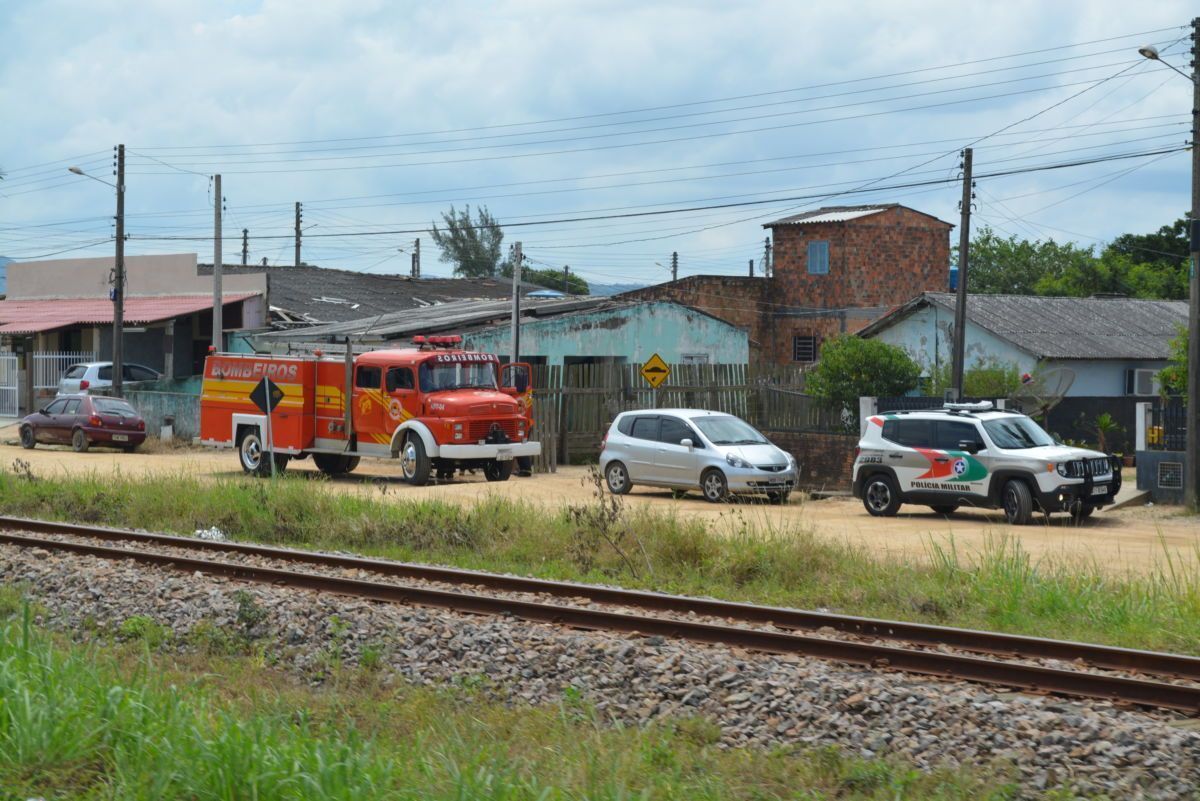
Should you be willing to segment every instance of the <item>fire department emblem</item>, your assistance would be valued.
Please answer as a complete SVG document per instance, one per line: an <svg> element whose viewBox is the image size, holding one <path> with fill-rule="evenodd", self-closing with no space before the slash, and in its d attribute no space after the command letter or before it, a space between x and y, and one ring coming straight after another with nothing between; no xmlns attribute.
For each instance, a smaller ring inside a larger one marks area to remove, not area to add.
<svg viewBox="0 0 1200 801"><path fill-rule="evenodd" d="M953 464L953 470L956 476L963 476L967 471L969 466L966 460L962 458L958 458Z"/></svg>
<svg viewBox="0 0 1200 801"><path fill-rule="evenodd" d="M371 409L371 399L369 395L364 394L359 398L360 413L365 414L369 413Z"/></svg>
<svg viewBox="0 0 1200 801"><path fill-rule="evenodd" d="M391 419L398 420L402 417L402 407L400 403L397 399L391 399L388 406L388 414Z"/></svg>

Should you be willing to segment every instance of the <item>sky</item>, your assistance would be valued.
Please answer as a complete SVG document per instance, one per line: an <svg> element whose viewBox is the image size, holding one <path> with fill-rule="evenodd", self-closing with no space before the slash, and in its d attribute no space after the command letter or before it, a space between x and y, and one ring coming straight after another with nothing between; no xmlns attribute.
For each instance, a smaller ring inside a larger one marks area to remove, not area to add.
<svg viewBox="0 0 1200 801"><path fill-rule="evenodd" d="M0 109L0 254L18 259L112 254L114 189L66 171L70 165L112 183L115 144L126 145L127 254L196 252L204 262L213 258L212 174L223 175L223 261L241 262L242 229L249 229L249 262L293 263L294 202L302 202L304 262L377 273L408 273L414 239L421 239L423 275L449 275L427 231L449 206L486 206L535 267L569 268L596 283L652 283L668 278L672 253L678 253L680 274L747 274L751 259L761 268L766 221L820 206L898 202L958 224L960 149L973 145L976 182L972 231L988 224L1001 234L1098 246L1122 232L1149 232L1184 215L1189 203L1190 86L1182 76L1137 55L1137 46L1154 42L1172 64L1187 72L1191 7L1185 2L808 2L390 2L379 0L159 0L5 0L0 6Z"/></svg>

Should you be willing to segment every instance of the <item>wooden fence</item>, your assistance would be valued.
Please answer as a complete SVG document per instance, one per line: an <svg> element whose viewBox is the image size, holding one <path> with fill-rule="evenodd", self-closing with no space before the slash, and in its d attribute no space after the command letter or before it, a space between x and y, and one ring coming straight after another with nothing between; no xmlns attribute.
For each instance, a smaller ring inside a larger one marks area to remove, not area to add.
<svg viewBox="0 0 1200 801"><path fill-rule="evenodd" d="M803 374L799 369L769 366L750 368L745 364L673 365L668 380L656 391L640 375L641 364L596 363L534 368L534 435L542 442L542 456L534 462L537 470L553 472L558 464L597 456L604 436L616 415L625 410L657 408L699 408L737 415L763 431L842 431L846 426L839 416L819 407L809 396L803 394Z"/></svg>

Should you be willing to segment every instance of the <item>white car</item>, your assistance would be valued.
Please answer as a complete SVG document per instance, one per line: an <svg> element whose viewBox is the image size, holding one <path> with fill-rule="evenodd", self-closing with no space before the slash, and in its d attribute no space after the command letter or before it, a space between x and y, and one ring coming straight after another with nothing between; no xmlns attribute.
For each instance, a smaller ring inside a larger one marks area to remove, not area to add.
<svg viewBox="0 0 1200 801"><path fill-rule="evenodd" d="M600 469L612 494L625 494L636 484L670 488L680 493L699 489L709 502L725 501L730 494L765 494L772 503L784 503L798 482L797 461L740 418L728 414L689 409L651 409L621 413L616 417L605 438L600 457Z"/></svg>
<svg viewBox="0 0 1200 801"><path fill-rule="evenodd" d="M113 366L111 360L102 362L81 363L69 366L61 377L57 392L57 396L85 393L92 389L111 387ZM124 363L122 373L124 383L142 381L152 381L161 379L162 375L153 369L138 364Z"/></svg>

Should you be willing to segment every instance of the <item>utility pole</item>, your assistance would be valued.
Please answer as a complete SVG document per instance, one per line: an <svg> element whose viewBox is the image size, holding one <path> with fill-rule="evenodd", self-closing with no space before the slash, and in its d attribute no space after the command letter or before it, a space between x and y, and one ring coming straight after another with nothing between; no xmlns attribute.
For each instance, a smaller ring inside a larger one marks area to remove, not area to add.
<svg viewBox="0 0 1200 801"><path fill-rule="evenodd" d="M248 228L243 228L242 235L242 240L241 263L245 267L248 263Z"/></svg>
<svg viewBox="0 0 1200 801"><path fill-rule="evenodd" d="M771 259L771 245L770 236L764 238L764 254L762 262L762 270L764 277L768 277L772 276L773 266Z"/></svg>
<svg viewBox="0 0 1200 801"><path fill-rule="evenodd" d="M564 265L563 272L563 290L564 294L570 294L569 285L569 265Z"/></svg>
<svg viewBox="0 0 1200 801"><path fill-rule="evenodd" d="M117 193L116 222L116 234L113 296L114 312L112 358L112 392L117 397L123 397L123 333L125 274L124 251L125 146L119 143L117 150L116 189Z"/></svg>
<svg viewBox="0 0 1200 801"><path fill-rule="evenodd" d="M955 314L952 363L952 382L956 400L963 398L963 389L967 292L968 280L969 232L972 194L972 148L966 148L963 152L963 187L961 204L960 235L957 282L957 298Z"/></svg>
<svg viewBox="0 0 1200 801"><path fill-rule="evenodd" d="M519 361L520 332L519 328L520 306L520 291L522 260L522 242L516 241L512 249L513 280L512 287L512 352L510 364L514 364Z"/></svg>
<svg viewBox="0 0 1200 801"><path fill-rule="evenodd" d="M214 188L214 244L212 333L211 343L219 352L223 352L223 329L222 262L222 210L223 200L220 173L213 176Z"/></svg>
<svg viewBox="0 0 1200 801"><path fill-rule="evenodd" d="M1192 510L1200 510L1200 149L1196 146L1200 137L1200 16L1192 19L1192 68L1191 79L1193 84L1191 205L1190 222L1190 256L1188 334L1188 392L1185 416L1186 444L1186 460L1185 505Z"/></svg>
<svg viewBox="0 0 1200 801"><path fill-rule="evenodd" d="M749 277L753 279L755 275L754 268L754 260L750 258L749 263Z"/></svg>
<svg viewBox="0 0 1200 801"><path fill-rule="evenodd" d="M302 211L302 204L296 201L295 206L295 251L294 264L297 268L301 266L301 233Z"/></svg>
<svg viewBox="0 0 1200 801"><path fill-rule="evenodd" d="M672 256L672 265L671 269L673 282L678 279L678 253L673 251Z"/></svg>
<svg viewBox="0 0 1200 801"><path fill-rule="evenodd" d="M411 259L411 279L420 279L420 240L418 237L414 242L414 248Z"/></svg>

